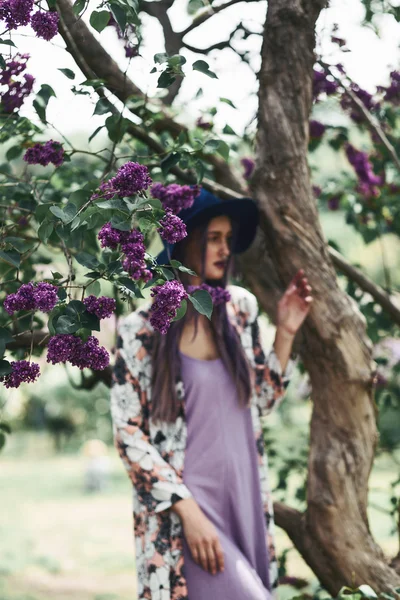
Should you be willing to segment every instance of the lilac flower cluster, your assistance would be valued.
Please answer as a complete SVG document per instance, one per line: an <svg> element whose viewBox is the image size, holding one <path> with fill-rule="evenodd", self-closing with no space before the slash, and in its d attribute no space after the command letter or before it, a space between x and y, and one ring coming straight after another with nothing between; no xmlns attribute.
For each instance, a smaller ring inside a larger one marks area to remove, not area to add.
<svg viewBox="0 0 400 600"><path fill-rule="evenodd" d="M35 286L31 283L21 285L21 286L16 293L9 294L5 299L3 304L6 311L11 315L20 310L40 310L43 312L50 312L58 302L57 287L51 284L43 282L40 282Z"/></svg>
<svg viewBox="0 0 400 600"><path fill-rule="evenodd" d="M243 157L240 161L241 165L244 167L244 171L243 176L245 180L249 180L250 179L252 175L254 170L255 164L254 160L249 158Z"/></svg>
<svg viewBox="0 0 400 600"><path fill-rule="evenodd" d="M104 296L98 298L94 295L90 295L82 301L85 305L88 312L96 315L100 319L108 318L112 315L116 308L116 303L114 299Z"/></svg>
<svg viewBox="0 0 400 600"><path fill-rule="evenodd" d="M56 141L50 140L43 144L37 143L25 152L23 159L30 164L39 164L43 166L46 166L51 163L58 167L64 162L64 150L61 144Z"/></svg>
<svg viewBox="0 0 400 600"><path fill-rule="evenodd" d="M31 17L31 13L33 9L34 1L32 0L3 0L0 6L0 19L5 21L7 29L13 30L21 26L25 26L29 24Z"/></svg>
<svg viewBox="0 0 400 600"><path fill-rule="evenodd" d="M213 305L216 306L229 302L231 299L231 295L228 290L222 287L218 286L213 287L205 283L200 284L202 285L196 286L188 286L188 292L191 294L198 290L204 290L208 292L212 297Z"/></svg>
<svg viewBox="0 0 400 600"><path fill-rule="evenodd" d="M147 189L152 183L147 167L134 162L128 162L120 167L117 172L116 176L112 178L109 182L112 187L120 197L132 196Z"/></svg>
<svg viewBox="0 0 400 600"><path fill-rule="evenodd" d="M173 213L171 209L167 208L165 216L160 220L160 227L157 228L158 233L160 234L161 238L168 242L173 244L179 242L187 236L187 232L185 223L177 216Z"/></svg>
<svg viewBox="0 0 400 600"><path fill-rule="evenodd" d="M54 364L67 361L81 369L88 368L95 370L104 370L109 364L109 355L106 349L99 345L98 339L93 336L89 336L88 340L84 342L78 337L71 334L58 334L50 338L48 345L47 362Z"/></svg>
<svg viewBox="0 0 400 600"><path fill-rule="evenodd" d="M316 120L310 120L309 125L309 134L311 139L321 139L324 134L326 130L326 128L324 124Z"/></svg>
<svg viewBox="0 0 400 600"><path fill-rule="evenodd" d="M376 102L371 94L365 90L359 87L356 83L352 82L350 87L353 92L359 99L363 104L368 111L372 112L377 110L380 105ZM353 101L347 94L343 94L340 101L341 107L345 110L350 110L350 118L356 123L361 123L365 121L365 117L358 107Z"/></svg>
<svg viewBox="0 0 400 600"><path fill-rule="evenodd" d="M313 94L314 100L319 101L319 96L323 93L330 95L335 94L338 88L338 83L330 80L325 72L314 69L313 74Z"/></svg>
<svg viewBox="0 0 400 600"><path fill-rule="evenodd" d="M161 201L164 209L170 208L174 214L178 214L181 210L189 208L193 205L195 199L200 193L201 188L197 185L193 186L172 184L165 186L160 183L155 183L151 189L151 195Z"/></svg>
<svg viewBox="0 0 400 600"><path fill-rule="evenodd" d="M99 232L98 237L103 248L108 247L115 250L120 243L121 248L125 255L123 262L123 267L133 279L141 279L146 282L150 280L152 276L151 272L146 268L146 264L144 259L145 253L144 236L137 228L127 232L118 230L112 227L110 223L106 223Z"/></svg>
<svg viewBox="0 0 400 600"><path fill-rule="evenodd" d="M91 196L92 200L102 198L109 199L116 195L120 197L129 197L146 190L152 184L152 180L149 174L147 167L134 162L128 162L119 168L116 175L108 181L102 183L99 187L99 191Z"/></svg>
<svg viewBox="0 0 400 600"><path fill-rule="evenodd" d="M34 6L34 0L2 0L0 7L0 20L4 20L8 30L16 29L21 26L25 26L30 23L37 36L49 41L57 34L59 17L57 12L44 12L40 10L32 15L32 11Z"/></svg>
<svg viewBox="0 0 400 600"><path fill-rule="evenodd" d="M332 196L328 199L328 206L329 210L335 211L339 209L340 207L340 201L342 196L341 194L337 194Z"/></svg>
<svg viewBox="0 0 400 600"><path fill-rule="evenodd" d="M187 299L188 295L185 289L181 283L175 280L168 281L161 285L152 287L151 296L156 297L150 309L151 314L150 318L150 322L154 329L158 331L162 334L166 334L170 325L171 321L175 318L177 311L181 304L182 300Z"/></svg>
<svg viewBox="0 0 400 600"><path fill-rule="evenodd" d="M346 154L349 161L353 167L359 179L358 190L359 192L367 197L376 196L379 194L377 186L383 185L384 181L384 176L379 176L375 174L366 152L359 151L355 147L348 143L346 146Z"/></svg>
<svg viewBox="0 0 400 600"><path fill-rule="evenodd" d="M17 388L24 382L34 382L40 374L40 366L36 363L31 363L27 361L23 360L19 360L11 363L12 372L4 376L0 377L0 381L4 384L6 388Z"/></svg>
<svg viewBox="0 0 400 600"><path fill-rule="evenodd" d="M397 106L400 105L400 72L396 71L392 71L390 74L390 84L388 88L383 87L379 86L377 90L385 92L384 97L385 101L391 102Z"/></svg>
<svg viewBox="0 0 400 600"><path fill-rule="evenodd" d="M54 11L50 12L37 11L31 18L31 25L37 36L42 38L48 41L52 39L56 35L58 31L58 27L59 17L58 13Z"/></svg>
<svg viewBox="0 0 400 600"><path fill-rule="evenodd" d="M7 60L5 68L1 71L0 78L0 83L8 88L0 93L0 100L2 104L4 112L10 114L15 110L20 108L26 98L32 91L34 80L33 76L25 73L22 80L15 79L26 69L26 65L29 55L27 54L20 55L19 54Z"/></svg>

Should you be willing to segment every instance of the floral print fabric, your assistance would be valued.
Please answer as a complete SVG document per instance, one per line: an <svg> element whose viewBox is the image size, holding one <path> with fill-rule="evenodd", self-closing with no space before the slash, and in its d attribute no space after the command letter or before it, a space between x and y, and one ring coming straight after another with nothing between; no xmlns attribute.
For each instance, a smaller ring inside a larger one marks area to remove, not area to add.
<svg viewBox="0 0 400 600"><path fill-rule="evenodd" d="M138 592L138 600L189 600L183 568L182 528L179 517L173 512L168 510L174 502L192 496L182 479L187 432L185 420L183 381L178 379L176 386L178 397L181 401L181 411L175 423L153 422L151 416L151 348L154 331L149 320L149 304L139 309L120 321L111 397L111 407L115 444L133 485L133 503ZM258 319L258 305L255 296L243 288L229 285L231 300L227 305L228 314L240 337L241 342L254 373L253 392L251 402L252 421L258 456L262 498L267 525L270 566L270 580L274 589L277 585L277 564L274 543L274 525L272 500L269 488L267 458L265 452L260 418L276 408L283 398L293 366L291 360L283 375L278 358L273 350L266 357L261 347Z"/></svg>

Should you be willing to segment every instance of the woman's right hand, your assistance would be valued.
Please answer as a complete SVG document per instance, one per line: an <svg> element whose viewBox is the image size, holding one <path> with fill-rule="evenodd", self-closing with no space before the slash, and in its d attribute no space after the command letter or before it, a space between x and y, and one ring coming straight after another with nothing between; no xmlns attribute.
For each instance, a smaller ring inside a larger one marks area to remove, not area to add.
<svg viewBox="0 0 400 600"><path fill-rule="evenodd" d="M174 504L171 510L177 513L181 520L186 541L189 547L193 560L205 570L214 575L224 570L224 559L222 547L216 529L212 523L207 517L193 498L181 500Z"/></svg>

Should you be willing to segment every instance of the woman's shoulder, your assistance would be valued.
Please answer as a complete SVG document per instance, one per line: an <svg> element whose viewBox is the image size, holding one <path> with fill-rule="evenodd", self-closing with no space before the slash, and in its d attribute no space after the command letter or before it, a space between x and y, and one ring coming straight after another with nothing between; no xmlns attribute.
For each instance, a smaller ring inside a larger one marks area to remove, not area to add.
<svg viewBox="0 0 400 600"><path fill-rule="evenodd" d="M239 310L248 314L249 321L251 322L255 320L258 314L258 302L256 296L251 292L245 288L240 286L234 285L228 285L227 289L230 293L232 302Z"/></svg>
<svg viewBox="0 0 400 600"><path fill-rule="evenodd" d="M118 332L122 337L129 336L130 338L133 336L138 336L142 334L152 334L154 331L149 319L150 315L149 311L151 303L150 301L143 304L130 313L120 318L118 324Z"/></svg>

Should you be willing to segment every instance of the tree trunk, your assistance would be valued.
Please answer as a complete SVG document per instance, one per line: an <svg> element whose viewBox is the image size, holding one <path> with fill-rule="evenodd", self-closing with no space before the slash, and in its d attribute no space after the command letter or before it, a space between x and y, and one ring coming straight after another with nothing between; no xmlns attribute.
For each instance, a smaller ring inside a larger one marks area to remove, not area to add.
<svg viewBox="0 0 400 600"><path fill-rule="evenodd" d="M274 263L283 289L299 268L304 268L311 283L315 298L311 312L302 331L301 354L311 379L313 395L307 500L307 509L305 514L277 505L277 522L284 527L306 561L329 592L336 594L343 585L370 584L376 591L391 590L400 584L400 577L388 564L380 548L371 537L367 516L368 482L377 442L376 416L371 379L373 364L371 353L372 345L366 335L364 319L355 305L338 286L318 217L316 203L312 195L307 157L309 116L312 103L312 72L314 61L314 32L316 19L324 5L323 0L270 0L263 42L259 97L258 159L254 179L254 195L260 202L262 235L252 251L246 254L243 264L249 283L263 305L268 306L267 290L260 278L263 251L267 251Z"/></svg>

